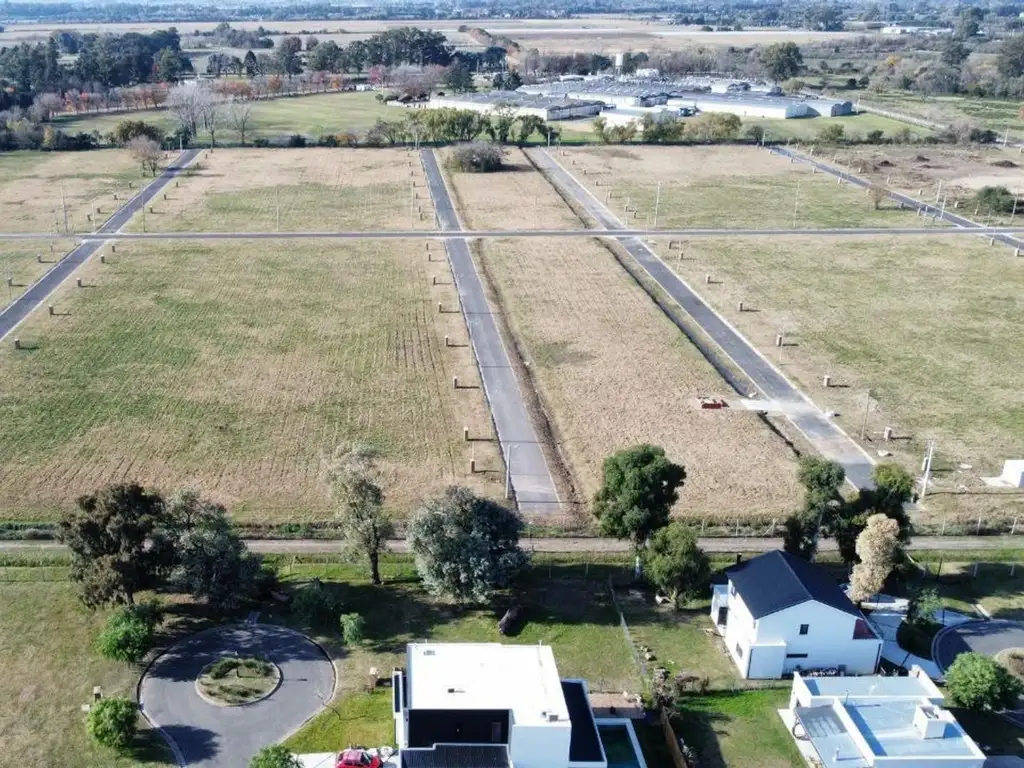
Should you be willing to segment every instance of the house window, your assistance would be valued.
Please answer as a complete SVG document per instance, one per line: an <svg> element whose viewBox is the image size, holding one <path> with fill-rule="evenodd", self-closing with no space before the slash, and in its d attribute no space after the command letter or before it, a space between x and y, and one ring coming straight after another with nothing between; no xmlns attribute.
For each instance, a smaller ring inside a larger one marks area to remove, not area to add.
<svg viewBox="0 0 1024 768"><path fill-rule="evenodd" d="M786 654L786 658L791 659L803 659L808 658L808 653L789 653L791 654Z"/></svg>
<svg viewBox="0 0 1024 768"><path fill-rule="evenodd" d="M799 630L799 635L807 635L809 631L809 625L807 624L801 624Z"/></svg>
<svg viewBox="0 0 1024 768"><path fill-rule="evenodd" d="M742 659L744 655L743 649L739 643L737 643L735 647L735 650L738 657Z"/></svg>

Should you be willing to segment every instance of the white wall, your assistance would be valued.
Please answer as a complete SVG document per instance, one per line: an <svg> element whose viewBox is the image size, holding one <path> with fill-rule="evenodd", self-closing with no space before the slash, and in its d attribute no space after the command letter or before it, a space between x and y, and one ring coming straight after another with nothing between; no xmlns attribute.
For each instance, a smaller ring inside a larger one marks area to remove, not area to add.
<svg viewBox="0 0 1024 768"><path fill-rule="evenodd" d="M875 671L881 641L877 639L853 640L853 633L857 618L852 615L815 601L809 601L759 619L754 643L786 643L788 654L807 654L807 658L785 659L784 672L790 672L798 666L804 669L812 669L845 665L848 675L871 674ZM800 624L808 624L808 635L799 635Z"/></svg>
<svg viewBox="0 0 1024 768"><path fill-rule="evenodd" d="M750 679L777 679L781 677L787 661L786 657L787 649L785 644L759 644L750 646L750 660L746 677Z"/></svg>
<svg viewBox="0 0 1024 768"><path fill-rule="evenodd" d="M725 643L727 648L742 676L746 677L749 660L750 647L756 632L754 619L740 596L730 594L728 616L725 635ZM742 653L737 653L737 644L742 649Z"/></svg>
<svg viewBox="0 0 1024 768"><path fill-rule="evenodd" d="M509 747L511 762L517 768L565 768L568 759L571 733L571 722L564 722L534 725L512 724Z"/></svg>

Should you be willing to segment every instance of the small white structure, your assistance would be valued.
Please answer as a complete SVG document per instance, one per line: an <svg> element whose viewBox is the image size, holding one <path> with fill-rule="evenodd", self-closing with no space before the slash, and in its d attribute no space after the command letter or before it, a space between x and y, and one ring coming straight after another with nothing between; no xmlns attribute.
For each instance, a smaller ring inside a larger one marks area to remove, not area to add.
<svg viewBox="0 0 1024 768"><path fill-rule="evenodd" d="M808 745L820 763L828 768L936 768L982 768L986 758L975 742L967 735L951 713L942 707L943 695L920 667L913 666L908 677L851 677L807 678L795 673L788 710L779 710L803 753Z"/></svg>
<svg viewBox="0 0 1024 768"><path fill-rule="evenodd" d="M743 678L772 679L800 670L837 669L842 673L871 674L876 671L883 641L875 635L867 621L834 580L822 568L782 551L771 551L728 568L729 583L713 587L711 616Z"/></svg>
<svg viewBox="0 0 1024 768"><path fill-rule="evenodd" d="M406 667L393 673L394 720L401 768L439 768L462 765L487 768L607 768L607 761L592 710L585 681L560 680L551 647L542 645L505 645L489 643L415 643L407 645Z"/></svg>
<svg viewBox="0 0 1024 768"><path fill-rule="evenodd" d="M1006 460L1004 464L1002 472L998 477L992 478L983 478L983 481L990 486L1007 488L1024 489L1024 460Z"/></svg>
<svg viewBox="0 0 1024 768"><path fill-rule="evenodd" d="M620 109L606 110L600 113L607 126L611 127L628 125L632 124L642 130L644 118L649 115L654 121L659 123L678 118L678 112L661 107L644 108L640 107L628 107Z"/></svg>

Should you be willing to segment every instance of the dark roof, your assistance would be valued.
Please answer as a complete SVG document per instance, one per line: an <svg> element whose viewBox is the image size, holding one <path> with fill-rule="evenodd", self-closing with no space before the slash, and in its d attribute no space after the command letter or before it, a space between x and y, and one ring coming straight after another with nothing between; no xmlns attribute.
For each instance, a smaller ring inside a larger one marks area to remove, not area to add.
<svg viewBox="0 0 1024 768"><path fill-rule="evenodd" d="M431 749L400 749L401 768L511 768L507 747L503 745L438 745Z"/></svg>
<svg viewBox="0 0 1024 768"><path fill-rule="evenodd" d="M562 680L561 685L571 723L571 733L569 755L569 762L602 762L604 757L593 714L582 682Z"/></svg>
<svg viewBox="0 0 1024 768"><path fill-rule="evenodd" d="M863 616L827 572L813 564L778 549L755 557L727 569L728 577L755 620L810 600L816 601L857 617Z"/></svg>

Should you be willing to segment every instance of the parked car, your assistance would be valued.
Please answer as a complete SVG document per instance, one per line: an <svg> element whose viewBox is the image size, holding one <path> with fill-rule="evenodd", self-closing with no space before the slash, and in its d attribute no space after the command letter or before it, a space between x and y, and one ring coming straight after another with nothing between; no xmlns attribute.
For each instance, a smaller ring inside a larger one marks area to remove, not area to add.
<svg viewBox="0 0 1024 768"><path fill-rule="evenodd" d="M365 750L356 748L351 748L345 750L339 754L336 764L336 768L381 768L382 762L380 757Z"/></svg>

